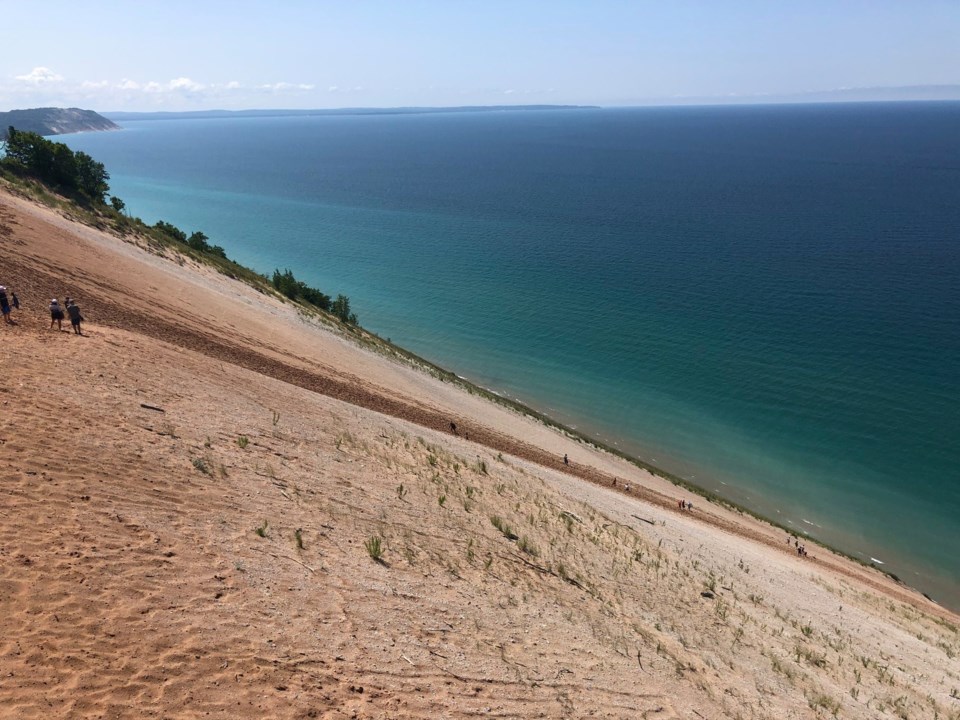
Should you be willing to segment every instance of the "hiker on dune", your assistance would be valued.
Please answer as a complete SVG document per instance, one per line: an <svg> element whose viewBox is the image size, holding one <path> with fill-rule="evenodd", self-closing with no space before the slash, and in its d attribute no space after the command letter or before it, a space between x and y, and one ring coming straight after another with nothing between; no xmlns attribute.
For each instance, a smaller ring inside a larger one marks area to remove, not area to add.
<svg viewBox="0 0 960 720"><path fill-rule="evenodd" d="M80 308L74 301L70 301L67 307L67 312L70 318L74 331L78 335L82 335L80 324L83 319L80 313Z"/></svg>
<svg viewBox="0 0 960 720"><path fill-rule="evenodd" d="M62 330L62 321L64 318L64 312L57 299L53 298L50 303L51 323L50 328L52 329L55 323L59 330Z"/></svg>

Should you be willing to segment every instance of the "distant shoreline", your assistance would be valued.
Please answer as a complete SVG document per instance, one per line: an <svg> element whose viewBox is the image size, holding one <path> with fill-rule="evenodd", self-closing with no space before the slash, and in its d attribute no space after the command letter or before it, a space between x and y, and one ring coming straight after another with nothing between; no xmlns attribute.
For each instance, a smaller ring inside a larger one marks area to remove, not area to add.
<svg viewBox="0 0 960 720"><path fill-rule="evenodd" d="M115 121L243 118L339 116L398 115L451 114L459 113L574 110L599 109L599 106L565 105L522 105L518 106L479 106L433 107L363 108L317 109L270 109L224 110L134 112L104 112L103 116Z"/></svg>
<svg viewBox="0 0 960 720"><path fill-rule="evenodd" d="M604 106L592 105L471 106L447 107L351 108L294 110L288 109L209 110L189 111L154 111L148 112L108 111L100 114L114 123L146 121L227 119L331 117L353 117L439 115L487 113L607 110L649 110L653 111L692 110L699 108L729 108L733 110L751 107L769 107L877 105L881 106L915 104L960 104L960 99L950 97L938 98L894 98L876 99L851 97L838 95L818 97L801 96L788 98L770 97L719 98L684 98L656 99Z"/></svg>

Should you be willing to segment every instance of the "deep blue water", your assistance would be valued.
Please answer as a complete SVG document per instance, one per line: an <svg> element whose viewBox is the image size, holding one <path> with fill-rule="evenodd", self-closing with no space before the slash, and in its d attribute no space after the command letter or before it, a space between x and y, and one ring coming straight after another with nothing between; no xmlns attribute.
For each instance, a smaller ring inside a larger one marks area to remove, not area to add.
<svg viewBox="0 0 960 720"><path fill-rule="evenodd" d="M593 110L434 115L127 122L123 131L58 138L104 162L129 210L150 223L163 218L189 231L202 229L233 258L264 272L285 268L329 293L347 293L363 325L475 381L528 403L563 421L861 557L881 559L898 576L957 608L960 600L960 103Z"/></svg>

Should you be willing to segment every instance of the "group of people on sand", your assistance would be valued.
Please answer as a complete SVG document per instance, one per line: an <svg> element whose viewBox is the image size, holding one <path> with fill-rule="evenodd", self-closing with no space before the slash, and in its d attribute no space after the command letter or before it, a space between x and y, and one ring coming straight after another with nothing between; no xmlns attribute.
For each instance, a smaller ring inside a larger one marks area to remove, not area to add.
<svg viewBox="0 0 960 720"><path fill-rule="evenodd" d="M678 508L683 511L693 511L693 503L684 499L680 499L678 502Z"/></svg>
<svg viewBox="0 0 960 720"><path fill-rule="evenodd" d="M0 285L0 311L2 314L4 323L9 324L15 324L11 317L11 311L14 309L19 310L20 306L20 302L15 292L9 290L4 286Z"/></svg>
<svg viewBox="0 0 960 720"><path fill-rule="evenodd" d="M58 330L62 330L62 321L68 316L75 334L82 335L81 324L83 320L79 306L71 298L67 297L62 307L56 298L52 299L49 307L51 318L51 329L56 325ZM0 310L5 324L15 325L16 323L11 316L13 310L19 310L21 305L17 294L5 286L0 285Z"/></svg>
<svg viewBox="0 0 960 720"><path fill-rule="evenodd" d="M788 535L786 539L786 543L790 546L791 542L795 545L797 553L799 557L808 557L805 545L801 545L798 538L794 536Z"/></svg>
<svg viewBox="0 0 960 720"><path fill-rule="evenodd" d="M75 334L82 335L81 324L83 320L79 306L70 297L66 297L62 307L56 297L52 299L49 306L51 317L51 330L56 323L58 330L62 330L62 322L65 318L65 313L69 318Z"/></svg>

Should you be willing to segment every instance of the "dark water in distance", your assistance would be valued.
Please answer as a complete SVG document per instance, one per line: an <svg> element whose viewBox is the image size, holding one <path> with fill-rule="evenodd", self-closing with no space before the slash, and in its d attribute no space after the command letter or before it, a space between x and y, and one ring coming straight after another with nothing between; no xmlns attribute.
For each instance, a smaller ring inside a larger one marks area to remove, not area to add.
<svg viewBox="0 0 960 720"><path fill-rule="evenodd" d="M114 189L135 215L204 231L237 260L265 272L284 267L329 293L346 292L365 326L475 381L530 404L562 421L867 560L877 558L900 577L956 608L960 603L960 103L625 109L437 115L146 121L124 123L124 131L58 138L106 163Z"/></svg>

